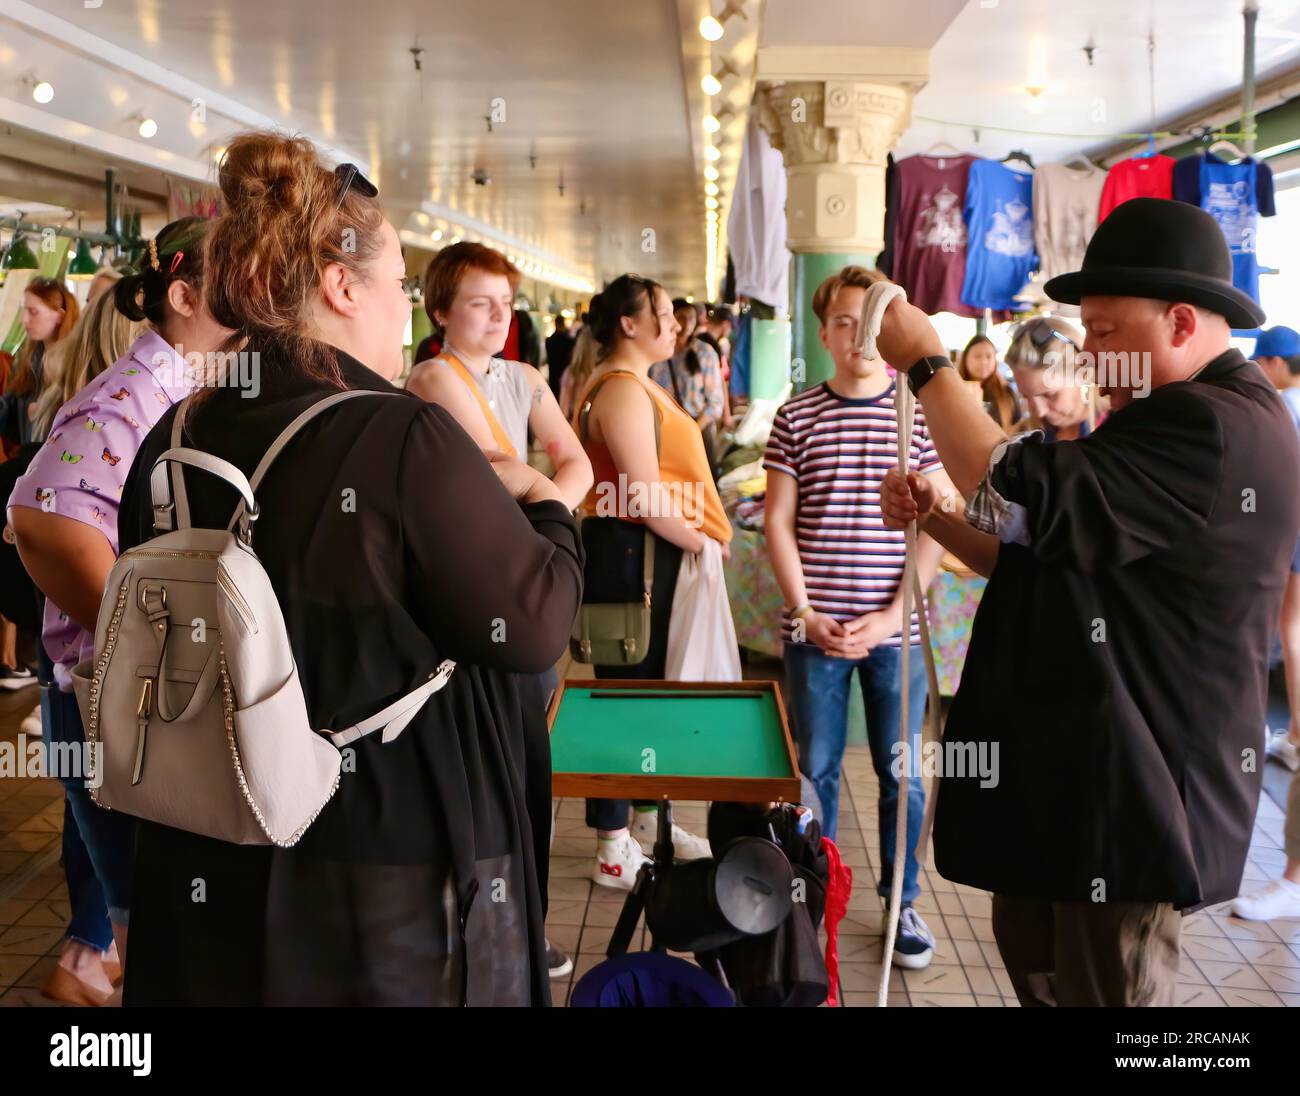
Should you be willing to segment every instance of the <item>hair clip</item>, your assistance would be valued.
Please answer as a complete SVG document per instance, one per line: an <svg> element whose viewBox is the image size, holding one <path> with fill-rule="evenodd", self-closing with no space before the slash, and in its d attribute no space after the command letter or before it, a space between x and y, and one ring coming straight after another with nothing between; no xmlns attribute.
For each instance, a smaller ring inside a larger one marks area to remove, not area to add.
<svg viewBox="0 0 1300 1096"><path fill-rule="evenodd" d="M169 270L169 275L174 275L184 256L185 252L182 250L178 250L174 255Z"/></svg>
<svg viewBox="0 0 1300 1096"><path fill-rule="evenodd" d="M159 261L156 241L152 239L148 241L149 258L152 269L156 272L162 272Z"/></svg>

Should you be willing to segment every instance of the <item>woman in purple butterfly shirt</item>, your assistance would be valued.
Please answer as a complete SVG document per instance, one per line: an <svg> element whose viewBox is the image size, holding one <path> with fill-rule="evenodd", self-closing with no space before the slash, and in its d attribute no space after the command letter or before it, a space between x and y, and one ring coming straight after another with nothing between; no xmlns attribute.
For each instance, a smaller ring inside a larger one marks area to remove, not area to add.
<svg viewBox="0 0 1300 1096"><path fill-rule="evenodd" d="M46 599L41 641L57 687L48 690L47 743L82 745L84 734L69 675L76 662L93 657L95 626L104 584L118 552L117 514L123 486L140 443L168 408L188 394L195 380L186 362L216 349L227 334L211 317L202 299L203 242L208 222L196 217L168 224L150 244L141 273L122 279L115 288L115 305L127 318L151 324L122 358L90 381L55 414L47 440L16 484L7 509L22 561ZM113 1004L125 960L134 819L93 806L87 789L84 750L51 754L65 788L64 857L71 909L68 943L43 992L56 999L82 1005Z"/></svg>

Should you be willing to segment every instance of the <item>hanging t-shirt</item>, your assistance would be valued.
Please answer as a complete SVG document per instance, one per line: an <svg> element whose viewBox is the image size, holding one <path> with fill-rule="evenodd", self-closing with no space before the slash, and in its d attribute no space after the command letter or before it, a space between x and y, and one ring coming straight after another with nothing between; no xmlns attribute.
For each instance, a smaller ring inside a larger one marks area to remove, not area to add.
<svg viewBox="0 0 1300 1096"><path fill-rule="evenodd" d="M1201 186L1201 167L1204 162L1223 164L1227 162L1212 153L1203 152L1178 160L1173 168L1172 193L1174 199L1200 206L1202 197ZM1256 161L1256 201L1260 216L1275 216L1273 175L1272 170L1267 163Z"/></svg>
<svg viewBox="0 0 1300 1096"><path fill-rule="evenodd" d="M1133 198L1140 197L1155 197L1168 199L1172 197L1172 175L1175 162L1173 158L1162 154L1149 157L1135 157L1122 161L1111 169L1106 179L1100 202L1099 220L1104 220L1115 207Z"/></svg>
<svg viewBox="0 0 1300 1096"><path fill-rule="evenodd" d="M909 301L930 315L944 310L965 316L977 316L979 311L962 304L961 292L966 272L967 230L962 214L968 175L976 157L965 155L946 157L915 155L896 162L889 180L890 190L888 204L894 232L890 242L891 277L907 291Z"/></svg>
<svg viewBox="0 0 1300 1096"><path fill-rule="evenodd" d="M1258 216L1275 216L1274 190L1272 169L1250 157L1231 165L1212 153L1201 153L1176 162L1173 175L1173 195L1176 199L1200 206L1216 218L1224 232L1233 260L1235 286L1258 301L1258 264L1255 250Z"/></svg>
<svg viewBox="0 0 1300 1096"><path fill-rule="evenodd" d="M965 277L960 299L973 310L986 308L1012 310L1019 307L1015 298L1039 262L1034 243L1032 207L1033 175L1016 171L998 161L976 160L970 167L964 212L968 240Z"/></svg>
<svg viewBox="0 0 1300 1096"><path fill-rule="evenodd" d="M1033 210L1036 246L1043 280L1080 270L1088 242L1097 226L1101 195L1108 174L1104 169L1066 162L1044 164L1036 170L1033 183Z"/></svg>
<svg viewBox="0 0 1300 1096"><path fill-rule="evenodd" d="M1236 164L1228 164L1207 156L1200 162L1200 206L1215 218L1223 231L1232 256L1234 286L1258 301L1259 267L1256 252L1258 218L1260 210L1257 201L1259 166L1252 158ZM1271 212L1271 174L1270 170L1269 195Z"/></svg>

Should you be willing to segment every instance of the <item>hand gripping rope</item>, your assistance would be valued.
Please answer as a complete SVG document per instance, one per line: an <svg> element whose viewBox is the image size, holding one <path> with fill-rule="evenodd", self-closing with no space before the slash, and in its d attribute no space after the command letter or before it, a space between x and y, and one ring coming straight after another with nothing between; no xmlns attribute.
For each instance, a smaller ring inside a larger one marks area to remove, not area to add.
<svg viewBox="0 0 1300 1096"><path fill-rule="evenodd" d="M908 784L911 771L921 780L920 757L915 757L909 737L909 666L911 619L914 606L918 611L921 644L926 664L931 738L940 741L938 680L930 640L926 608L916 564L918 529L914 520L905 528L905 563L902 581L902 641L900 655L899 768L896 834L889 908L885 930L881 978L878 990L877 1007L887 1007L890 974L900 912L907 839ZM896 284L881 282L867 287L859 323L857 343L865 359L876 360L876 341L886 309L895 297L907 298L904 289ZM915 413L915 400L904 372L899 371L895 383L898 468L907 476ZM925 865L929 836L938 789L937 780L927 801L916 850L918 863Z"/></svg>

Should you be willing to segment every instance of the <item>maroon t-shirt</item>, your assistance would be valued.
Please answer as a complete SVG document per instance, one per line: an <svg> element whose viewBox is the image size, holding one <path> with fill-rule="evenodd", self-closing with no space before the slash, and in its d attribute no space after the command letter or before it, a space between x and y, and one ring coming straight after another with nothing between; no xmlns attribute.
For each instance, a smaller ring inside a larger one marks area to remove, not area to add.
<svg viewBox="0 0 1300 1096"><path fill-rule="evenodd" d="M946 311L971 318L983 314L960 301L966 262L966 227L962 218L970 166L976 157L965 154L950 157L915 155L896 162L891 183L890 205L897 213L894 241L893 279L907 291L909 301L929 314Z"/></svg>

